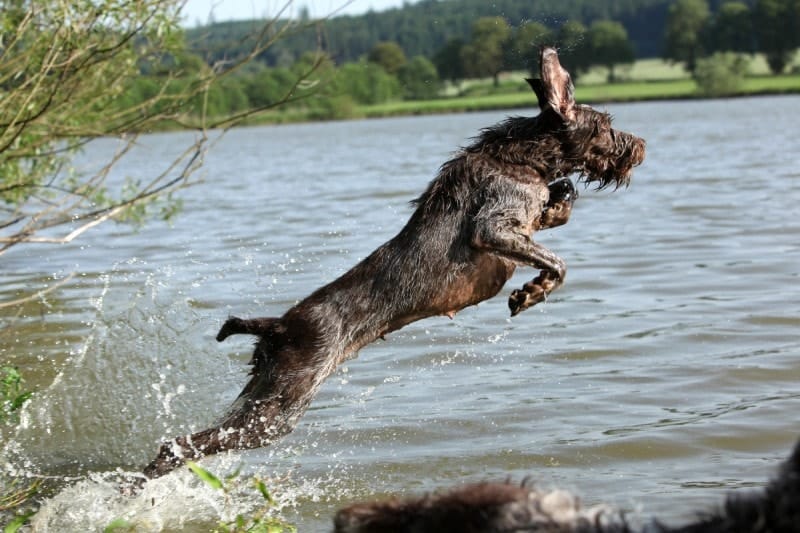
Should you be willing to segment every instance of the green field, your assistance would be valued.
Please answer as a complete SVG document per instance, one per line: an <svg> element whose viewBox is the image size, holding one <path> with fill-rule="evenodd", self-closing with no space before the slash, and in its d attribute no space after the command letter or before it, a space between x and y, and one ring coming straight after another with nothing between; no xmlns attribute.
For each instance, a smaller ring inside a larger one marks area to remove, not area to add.
<svg viewBox="0 0 800 533"><path fill-rule="evenodd" d="M358 107L361 116L370 118L403 115L425 114L533 107L537 104L532 93L528 90L524 91L461 97L453 97L422 101L405 101ZM657 81L634 81L609 84L592 84L576 87L576 100L583 103L623 102L666 99L685 99L698 97L696 83L688 78ZM747 78L742 89L737 95L793 93L800 93L800 74L780 76L763 76Z"/></svg>

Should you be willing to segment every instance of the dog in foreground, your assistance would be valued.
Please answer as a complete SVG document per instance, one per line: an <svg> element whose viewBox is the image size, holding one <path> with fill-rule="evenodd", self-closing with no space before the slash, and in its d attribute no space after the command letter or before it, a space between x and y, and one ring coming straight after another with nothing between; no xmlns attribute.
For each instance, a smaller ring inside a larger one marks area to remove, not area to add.
<svg viewBox="0 0 800 533"><path fill-rule="evenodd" d="M562 259L530 238L534 231L566 223L576 195L568 176L575 174L599 187L628 185L633 168L643 162L646 142L631 134L612 129L610 116L574 102L572 81L551 47L540 51L540 79L529 80L542 112L536 117L513 117L483 131L478 138L442 166L437 176L415 203L415 211L401 232L339 278L316 291L278 318L228 319L217 336L218 342L234 334L249 334L258 337L252 360L252 377L222 420L214 427L164 443L157 456L143 471L148 478L162 475L189 460L231 449L248 449L265 446L292 430L327 376L344 361L355 356L360 348L414 321L437 315L453 316L459 311L496 295L520 264L541 271L537 277L509 295L512 316L542 301L565 281L566 267Z"/></svg>
<svg viewBox="0 0 800 533"><path fill-rule="evenodd" d="M679 526L668 526L656 520L640 528L631 525L624 512L604 505L583 508L577 497L564 490L542 491L530 486L505 483L480 483L437 494L422 497L353 504L340 510L334 518L335 533L511 533L515 532L558 533L744 533L800 533L800 441L777 475L763 490L740 490L729 494L722 506L709 512L698 513L693 522Z"/></svg>

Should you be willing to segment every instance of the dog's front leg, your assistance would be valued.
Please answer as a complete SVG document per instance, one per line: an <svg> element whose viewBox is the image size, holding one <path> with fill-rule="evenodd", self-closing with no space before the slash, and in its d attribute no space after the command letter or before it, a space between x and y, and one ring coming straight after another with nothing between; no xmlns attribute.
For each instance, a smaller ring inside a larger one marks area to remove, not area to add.
<svg viewBox="0 0 800 533"><path fill-rule="evenodd" d="M538 220L534 227L535 231L552 228L568 223L574 202L578 197L578 193L571 181L567 177L548 184L549 199ZM544 300L547 294L556 289L563 281L563 276L557 280L551 270L543 270L536 278L524 285L522 289L515 290L511 293L508 303L512 316Z"/></svg>
<svg viewBox="0 0 800 533"><path fill-rule="evenodd" d="M540 274L533 280L524 284L523 289L515 289L509 297L508 304L513 316L545 300L549 294L561 286L566 275L566 264L562 259L545 247L532 241L527 235L508 235L498 231L491 235L484 234L481 238L484 247L518 262L532 266L541 270Z"/></svg>
<svg viewBox="0 0 800 533"><path fill-rule="evenodd" d="M558 288L562 284L566 274L566 264L561 258L545 247L531 240L527 233L531 227L532 216L526 204L509 201L509 196L485 204L475 218L475 231L472 244L477 248L490 251L514 261L542 270L540 275L521 289L515 290L509 298L509 306L513 316L526 309L546 299L547 295Z"/></svg>

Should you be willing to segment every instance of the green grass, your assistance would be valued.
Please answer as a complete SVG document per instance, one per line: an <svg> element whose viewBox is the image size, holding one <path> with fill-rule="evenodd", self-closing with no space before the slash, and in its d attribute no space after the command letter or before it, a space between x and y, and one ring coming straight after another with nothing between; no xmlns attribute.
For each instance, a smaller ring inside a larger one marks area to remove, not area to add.
<svg viewBox="0 0 800 533"><path fill-rule="evenodd" d="M637 61L631 65L624 65L617 68L616 73L617 78L621 81L664 81L669 80L690 79L689 75L681 65L671 64L659 59L643 59ZM595 67L588 72L580 76L576 83L585 85L592 84L606 84L608 71L605 67Z"/></svg>
<svg viewBox="0 0 800 533"><path fill-rule="evenodd" d="M584 103L618 101L630 101L662 99L688 98L693 96L696 90L696 85L693 80L686 78L661 81L638 81L609 84L580 86L576 88L576 100Z"/></svg>
<svg viewBox="0 0 800 533"><path fill-rule="evenodd" d="M360 107L363 116L370 118L399 115L424 114L476 111L530 106L536 104L532 99L532 93L517 92L517 93L494 94L479 96L453 97L422 101L399 101Z"/></svg>
<svg viewBox="0 0 800 533"><path fill-rule="evenodd" d="M359 107L359 115L368 118L404 115L427 114L535 107L536 103L535 96L528 90L516 92L510 92L477 96L454 97L423 101L404 101ZM657 81L635 81L610 84L595 84L579 85L576 89L576 100L582 103L623 102L650 100L699 98L695 82L687 77ZM761 76L747 78L740 94L800 93L800 74L779 76Z"/></svg>
<svg viewBox="0 0 800 533"><path fill-rule="evenodd" d="M767 76L749 77L745 79L743 89L747 93L759 94L764 93L796 93L800 92L800 74L790 74L792 75L774 76Z"/></svg>
<svg viewBox="0 0 800 533"><path fill-rule="evenodd" d="M679 64L673 64L660 59L650 58L637 60L631 65L625 65L618 67L616 74L619 81L627 82L634 81L660 81L684 79L690 79L689 73ZM748 75L756 77L771 75L767 62L763 54L746 55L748 66ZM606 84L608 70L603 67L596 67L584 74L577 81L578 85L597 84ZM800 53L796 53L794 61L786 68L790 72L797 73L800 68Z"/></svg>

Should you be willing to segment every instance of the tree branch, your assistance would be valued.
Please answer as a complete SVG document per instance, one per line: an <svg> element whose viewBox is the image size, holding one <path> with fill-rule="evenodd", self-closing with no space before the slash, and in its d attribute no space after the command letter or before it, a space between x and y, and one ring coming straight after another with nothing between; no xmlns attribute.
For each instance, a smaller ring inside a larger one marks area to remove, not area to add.
<svg viewBox="0 0 800 533"><path fill-rule="evenodd" d="M30 301L38 299L47 294L59 288L70 281L77 273L73 272L68 275L57 282L35 293L25 297L6 302L0 302L0 308L17 307Z"/></svg>

